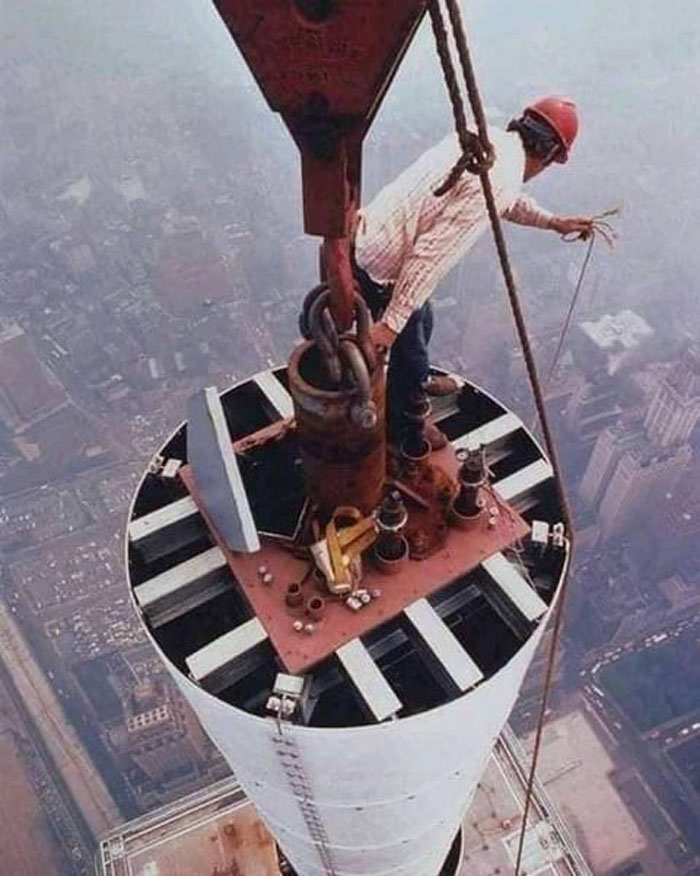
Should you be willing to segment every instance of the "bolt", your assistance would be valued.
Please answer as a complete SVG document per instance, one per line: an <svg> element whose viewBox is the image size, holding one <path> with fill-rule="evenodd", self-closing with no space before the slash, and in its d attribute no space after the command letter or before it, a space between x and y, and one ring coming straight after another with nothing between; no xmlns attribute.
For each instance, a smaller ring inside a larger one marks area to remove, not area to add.
<svg viewBox="0 0 700 876"><path fill-rule="evenodd" d="M316 625L312 623L308 623L304 625L303 626L303 631L308 635L310 635L314 633L316 628Z"/></svg>
<svg viewBox="0 0 700 876"><path fill-rule="evenodd" d="M287 591L285 595L285 602L290 607L296 607L301 605L303 601L303 594L301 586L298 582L291 582L287 587Z"/></svg>
<svg viewBox="0 0 700 876"><path fill-rule="evenodd" d="M378 588L376 588L371 591L371 595L373 599L377 599L381 597L382 591Z"/></svg>
<svg viewBox="0 0 700 876"><path fill-rule="evenodd" d="M321 24L327 20L336 11L336 3L331 0L295 0L294 4L302 17L310 23L315 24Z"/></svg>
<svg viewBox="0 0 700 876"><path fill-rule="evenodd" d="M351 416L355 423L363 429L368 430L373 429L377 423L377 414L376 407L372 401L369 400L353 407L351 411Z"/></svg>
<svg viewBox="0 0 700 876"><path fill-rule="evenodd" d="M271 573L267 572L262 576L262 582L263 584L268 586L272 584L274 580L274 576Z"/></svg>
<svg viewBox="0 0 700 876"><path fill-rule="evenodd" d="M427 549L428 545L428 538L426 534L423 530L419 529L413 533L409 539L411 549L415 552L419 553Z"/></svg>
<svg viewBox="0 0 700 876"><path fill-rule="evenodd" d="M303 631L304 627L304 623L300 620L295 620L293 623L293 628L296 632L300 632Z"/></svg>
<svg viewBox="0 0 700 876"><path fill-rule="evenodd" d="M268 573L268 568L264 565L260 565L258 568L258 575L261 577Z"/></svg>
<svg viewBox="0 0 700 876"><path fill-rule="evenodd" d="M320 620L325 612L325 600L321 597L316 595L309 598L306 603L305 609L311 620L316 621Z"/></svg>

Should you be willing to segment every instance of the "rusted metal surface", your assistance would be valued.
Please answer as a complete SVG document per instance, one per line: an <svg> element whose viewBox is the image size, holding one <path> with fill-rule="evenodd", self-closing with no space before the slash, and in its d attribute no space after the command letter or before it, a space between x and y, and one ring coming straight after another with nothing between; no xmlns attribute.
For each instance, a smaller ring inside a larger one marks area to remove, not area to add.
<svg viewBox="0 0 700 876"><path fill-rule="evenodd" d="M178 808L171 804L167 816L156 817L139 827L133 822L124 828L122 855L109 858L108 876L165 876L281 876L276 842L261 820L252 803L248 802L232 806L230 800L224 800Z"/></svg>
<svg viewBox="0 0 700 876"><path fill-rule="evenodd" d="M427 454L417 460L391 450L388 468L392 481L405 499L409 516L403 532L409 546L409 556L413 559L421 559L434 553L443 546L447 538L450 510L457 488L452 475L436 462L436 454ZM450 454L453 462L454 455Z"/></svg>
<svg viewBox="0 0 700 876"><path fill-rule="evenodd" d="M288 365L289 390L294 403L297 439L310 497L318 506L322 515L328 519L338 506L349 505L359 509L365 515L370 514L379 503L385 476L386 454L385 419L385 380L383 368L378 366L370 376L371 399L376 410L376 424L371 428L364 428L352 415L352 409L357 400L357 391L353 388L335 390L324 387L324 377L317 350L312 343L304 343L294 350Z"/></svg>
<svg viewBox="0 0 700 876"><path fill-rule="evenodd" d="M271 108L281 114L302 154L305 232L326 237L347 237L359 200L362 141L424 13L426 0L355 0L348 2L329 0L214 0L215 6L249 66Z"/></svg>
<svg viewBox="0 0 700 876"><path fill-rule="evenodd" d="M258 448L270 442L282 440L293 425L293 419L289 418L285 418L274 422L264 427L253 433L233 442L232 446L235 453L242 454Z"/></svg>
<svg viewBox="0 0 700 876"><path fill-rule="evenodd" d="M350 240L348 236L335 238L325 237L323 250L330 292L330 304L335 322L340 331L347 331L352 324L354 311L355 287L350 252Z"/></svg>
<svg viewBox="0 0 700 876"><path fill-rule="evenodd" d="M485 515L469 533L448 527L442 546L421 561L409 560L398 576L388 576L375 567L367 551L363 559L362 587L379 595L357 611L350 610L343 599L332 597L316 575L310 562L287 551L276 542L262 538L262 549L254 555L229 552L212 529L212 535L223 551L234 575L256 615L264 627L286 670L292 674L302 673L333 653L342 645L396 616L415 600L428 596L474 568L487 558L523 537L530 530L525 521L503 501L493 496L500 509L495 526L491 527ZM450 446L431 456L437 466L449 479L456 476L459 465ZM306 610L307 602L315 595L324 596L325 608L320 619L314 620L312 629L308 631L310 617ZM183 465L179 472L209 526L206 509L202 507L188 467ZM292 606L287 604L286 596L291 582L298 583L302 598ZM259 573L263 565L273 580L266 584ZM414 510L409 499L406 504L410 515Z"/></svg>

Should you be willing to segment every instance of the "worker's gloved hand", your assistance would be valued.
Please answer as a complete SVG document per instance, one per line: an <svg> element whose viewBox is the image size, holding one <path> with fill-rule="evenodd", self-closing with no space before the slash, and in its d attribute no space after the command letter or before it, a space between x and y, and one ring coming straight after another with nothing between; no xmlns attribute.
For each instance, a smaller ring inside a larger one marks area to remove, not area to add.
<svg viewBox="0 0 700 876"><path fill-rule="evenodd" d="M370 328L370 335L373 345L378 348L388 351L396 339L397 335L386 323L379 321Z"/></svg>
<svg viewBox="0 0 700 876"><path fill-rule="evenodd" d="M550 221L549 228L561 235L571 235L576 234L585 239L592 233L594 225L594 219L587 217L566 217L554 216Z"/></svg>

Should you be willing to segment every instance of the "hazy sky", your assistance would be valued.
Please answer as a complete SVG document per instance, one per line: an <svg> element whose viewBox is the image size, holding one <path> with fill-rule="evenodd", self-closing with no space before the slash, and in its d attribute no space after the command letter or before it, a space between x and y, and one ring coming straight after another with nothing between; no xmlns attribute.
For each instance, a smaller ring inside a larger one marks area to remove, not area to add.
<svg viewBox="0 0 700 876"><path fill-rule="evenodd" d="M595 212L620 203L625 207L620 245L604 265L609 281L634 299L636 286L645 300L654 294L649 284L660 285L657 273L692 302L695 277L700 270L700 249L695 244L695 218L700 200L700 178L696 158L700 126L700 6L693 0L507 0L471 0L463 5L485 103L505 118L537 94L567 92L579 102L583 129L569 165L552 169L532 186L540 201L560 212ZM209 0L182 0L177 4L163 0L52 0L49 13L44 0L0 0L0 58L9 63L31 56L47 71L42 86L59 120L62 108L80 107L89 125L110 103L116 112L129 90L148 93L150 111L158 111L159 93L186 104L195 89L231 102L230 126L242 125L259 150L273 157L280 177L271 180L272 188L279 183L301 223L296 149L259 94ZM371 133L366 147L365 193L368 197L385 181L388 160L399 166L449 129L451 116L427 22L409 53ZM0 168L1 185L12 169ZM555 248L556 240L531 244ZM12 106L13 95L5 95L5 106Z"/></svg>

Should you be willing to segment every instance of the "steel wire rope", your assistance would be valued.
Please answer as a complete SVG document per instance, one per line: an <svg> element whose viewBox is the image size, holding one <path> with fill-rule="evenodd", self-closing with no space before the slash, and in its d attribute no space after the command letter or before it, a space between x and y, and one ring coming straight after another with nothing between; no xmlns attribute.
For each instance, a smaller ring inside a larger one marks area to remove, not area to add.
<svg viewBox="0 0 700 876"><path fill-rule="evenodd" d="M527 370L547 450L554 475L555 485L568 535L570 550L573 542L572 516L564 489L558 457L547 415L536 366L500 221L487 168L483 167L478 170L496 249ZM523 815L514 870L515 876L520 876L520 871L528 818L532 802L535 774L541 746L542 734L552 680L558 641L560 636L567 586L566 577L562 583L554 617L552 636L548 652L532 756L527 782ZM471 107L475 117L484 154L492 154L479 90L458 6L455 0L445 0ZM459 88L455 86L454 66L449 55L449 47L439 0L431 0L429 7L436 43L453 109L460 144L469 139L460 127L467 127ZM454 176L456 166L450 174L448 181Z"/></svg>

